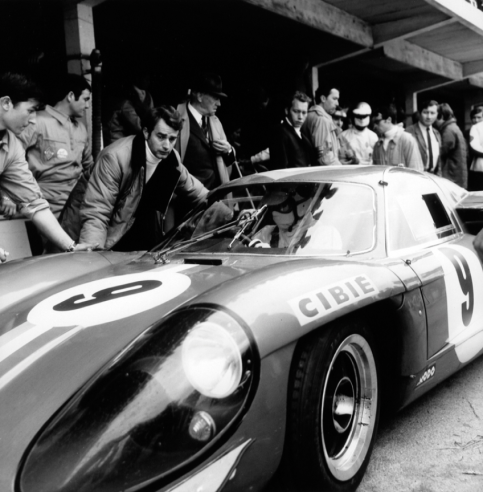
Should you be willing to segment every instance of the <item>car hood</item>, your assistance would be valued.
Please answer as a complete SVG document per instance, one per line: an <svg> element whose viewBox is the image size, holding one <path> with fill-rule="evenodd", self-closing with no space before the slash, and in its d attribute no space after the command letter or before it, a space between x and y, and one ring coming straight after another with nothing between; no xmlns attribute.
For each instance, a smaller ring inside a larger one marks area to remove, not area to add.
<svg viewBox="0 0 483 492"><path fill-rule="evenodd" d="M26 448L45 423L75 392L146 329L177 308L200 303L220 306L239 316L251 329L262 357L313 329L314 323L322 324L345 312L404 291L404 286L392 272L383 266L345 260L305 260L243 256L204 263L203 259L174 258L168 265L157 265L150 255L110 253L78 253L47 256L8 263L0 267L0 421L0 442L10 444L0 446L0 490L10 490L19 461ZM315 305L318 301L326 296L326 303Z"/></svg>

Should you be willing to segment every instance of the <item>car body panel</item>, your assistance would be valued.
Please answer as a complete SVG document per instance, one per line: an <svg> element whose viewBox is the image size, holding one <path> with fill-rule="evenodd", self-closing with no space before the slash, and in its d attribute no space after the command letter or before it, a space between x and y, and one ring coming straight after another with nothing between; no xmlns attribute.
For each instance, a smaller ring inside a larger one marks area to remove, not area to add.
<svg viewBox="0 0 483 492"><path fill-rule="evenodd" d="M457 214L457 199L438 180L411 170L400 171L377 166L349 168L281 170L245 177L235 183L222 184L221 190L231 191L238 184L296 183L334 181L363 184L374 189L377 232L374 248L361 254L305 257L260 254L256 251L190 252L180 251L160 259L156 254L102 252L61 254L11 262L0 267L0 441L10 445L0 447L0 491L12 492L23 455L54 414L94 377L120 356L142 333L176 310L202 305L226 311L246 327L261 359L257 390L248 408L228 439L195 465L158 491L217 490L231 491L260 490L279 467L283 455L290 370L297 343L312 331L325 329L325 325L352 315L382 327L387 338L394 341L396 370L393 383L399 389L400 407L410 403L483 352L483 306L476 301L483 297L483 271L464 223ZM387 235L389 216L385 208L388 194L399 171L416 184L424 177L423 187L440 196L454 231L424 245L391 251ZM380 309L388 319L371 319Z"/></svg>

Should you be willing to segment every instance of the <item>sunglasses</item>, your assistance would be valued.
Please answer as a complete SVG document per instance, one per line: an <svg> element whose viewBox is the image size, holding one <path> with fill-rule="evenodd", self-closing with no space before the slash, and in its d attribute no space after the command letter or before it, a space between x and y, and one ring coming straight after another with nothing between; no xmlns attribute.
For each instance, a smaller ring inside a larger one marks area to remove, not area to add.
<svg viewBox="0 0 483 492"><path fill-rule="evenodd" d="M371 114L358 114L354 113L354 118L359 119L364 119L371 116Z"/></svg>

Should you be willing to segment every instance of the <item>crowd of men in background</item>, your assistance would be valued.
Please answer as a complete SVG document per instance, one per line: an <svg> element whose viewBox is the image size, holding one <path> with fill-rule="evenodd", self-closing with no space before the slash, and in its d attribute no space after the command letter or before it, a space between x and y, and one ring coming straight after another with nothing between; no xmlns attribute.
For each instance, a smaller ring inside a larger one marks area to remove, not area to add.
<svg viewBox="0 0 483 492"><path fill-rule="evenodd" d="M209 190L240 175L291 167L350 165L383 165L402 166L442 176L469 190L483 190L483 105L471 111L472 126L465 138L449 105L432 100L424 101L413 118L413 124L405 128L401 113L393 103L372 110L368 102L360 101L351 108L340 108L340 88L333 84L321 84L315 94L315 105L305 93L297 91L287 99L282 120L270 126L262 120L267 101L261 101L259 118L250 127L255 145L250 145L247 130L240 129L228 138L215 112L227 96L223 91L221 77L212 73L200 73L191 81L188 97L176 108L165 105L155 106L143 77L134 77L129 91L110 117L105 134L109 143L94 161L87 131L82 119L90 104L91 86L82 76L70 74L59 80L54 103L37 112L42 102L42 95L35 83L20 74L5 73L0 79L0 214L6 217L24 216L31 219L39 232L41 252L90 250L96 248L123 251L152 249L187 210L204 200ZM6 261L8 253L0 247L0 261Z"/></svg>

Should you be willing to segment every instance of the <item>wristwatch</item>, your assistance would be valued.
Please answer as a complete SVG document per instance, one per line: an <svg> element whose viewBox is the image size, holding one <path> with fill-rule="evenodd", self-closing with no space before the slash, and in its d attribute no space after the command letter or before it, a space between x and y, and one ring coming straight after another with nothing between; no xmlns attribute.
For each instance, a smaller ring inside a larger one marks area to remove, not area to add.
<svg viewBox="0 0 483 492"><path fill-rule="evenodd" d="M76 243L74 240L65 250L65 252L74 252L76 247Z"/></svg>

